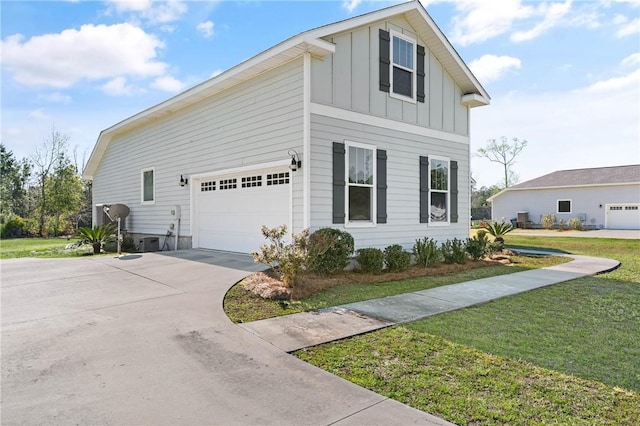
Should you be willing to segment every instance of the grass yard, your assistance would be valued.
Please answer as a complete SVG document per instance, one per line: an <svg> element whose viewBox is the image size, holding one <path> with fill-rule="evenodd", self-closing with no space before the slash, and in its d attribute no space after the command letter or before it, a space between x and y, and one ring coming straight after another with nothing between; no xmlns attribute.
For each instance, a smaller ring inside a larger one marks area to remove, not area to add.
<svg viewBox="0 0 640 426"><path fill-rule="evenodd" d="M525 247L550 248L580 254L619 259L623 263L617 270L594 277L589 277L501 299L479 306L445 314L402 326L389 328L353 338L300 351L295 354L302 359L377 392L459 424L599 424L640 425L640 293L640 241L565 237L544 238L507 235L506 244Z"/></svg>
<svg viewBox="0 0 640 426"><path fill-rule="evenodd" d="M79 250L65 250L65 245L78 240L76 239L67 240L66 238L16 238L14 239L4 239L0 240L0 259L5 259L27 257L73 257L92 253L91 247L84 247Z"/></svg>

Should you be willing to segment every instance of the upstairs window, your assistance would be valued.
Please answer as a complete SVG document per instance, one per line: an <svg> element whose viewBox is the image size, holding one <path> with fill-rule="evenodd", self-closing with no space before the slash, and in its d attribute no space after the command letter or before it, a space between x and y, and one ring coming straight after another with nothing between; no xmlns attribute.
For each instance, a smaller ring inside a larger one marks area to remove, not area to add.
<svg viewBox="0 0 640 426"><path fill-rule="evenodd" d="M392 51L391 72L391 87L392 93L398 95L413 99L415 99L415 83L416 75L414 66L416 53L416 45L414 41L391 31L392 36L391 53Z"/></svg>
<svg viewBox="0 0 640 426"><path fill-rule="evenodd" d="M141 172L141 185L142 189L141 200L142 204L153 204L155 200L155 186L154 171L153 167L148 169L143 169Z"/></svg>

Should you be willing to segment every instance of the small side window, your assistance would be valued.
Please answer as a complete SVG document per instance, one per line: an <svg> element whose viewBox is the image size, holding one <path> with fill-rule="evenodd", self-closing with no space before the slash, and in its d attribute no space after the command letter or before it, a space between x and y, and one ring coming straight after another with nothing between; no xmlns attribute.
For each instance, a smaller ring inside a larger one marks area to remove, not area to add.
<svg viewBox="0 0 640 426"><path fill-rule="evenodd" d="M155 201L155 172L154 168L149 168L141 170L141 189L142 187L141 200L142 204L153 204Z"/></svg>
<svg viewBox="0 0 640 426"><path fill-rule="evenodd" d="M572 213L572 211L571 200L558 200L557 205L557 213L564 213L568 214Z"/></svg>

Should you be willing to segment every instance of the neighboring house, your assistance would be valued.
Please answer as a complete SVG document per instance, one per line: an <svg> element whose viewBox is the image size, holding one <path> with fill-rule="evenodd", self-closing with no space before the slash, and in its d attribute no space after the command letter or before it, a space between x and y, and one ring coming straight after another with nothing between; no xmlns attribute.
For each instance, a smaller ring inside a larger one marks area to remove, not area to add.
<svg viewBox="0 0 640 426"><path fill-rule="evenodd" d="M164 236L171 229L171 249L179 233L178 248L207 248L246 252L258 249L264 241L259 227L285 224L295 232L331 227L351 232L358 247L383 247L398 243L409 249L418 237L428 236L438 240L468 237L470 204L470 108L490 104L489 96L419 2L415 0L301 33L205 82L102 131L83 174L93 180L94 224L103 221L102 204L123 203L132 209L124 227L138 239L144 236Z"/></svg>
<svg viewBox="0 0 640 426"><path fill-rule="evenodd" d="M492 220L510 220L518 217L518 212L527 212L529 221L540 225L543 215L554 214L557 220L562 219L581 218L587 226L610 229L640 229L640 165L621 166L557 171L532 180L527 181L506 189L488 199L492 204Z"/></svg>

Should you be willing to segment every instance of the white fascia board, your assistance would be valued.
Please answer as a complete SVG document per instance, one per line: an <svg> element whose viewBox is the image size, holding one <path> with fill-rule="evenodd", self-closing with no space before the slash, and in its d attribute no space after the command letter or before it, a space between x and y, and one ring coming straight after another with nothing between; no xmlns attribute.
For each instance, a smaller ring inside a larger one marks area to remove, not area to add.
<svg viewBox="0 0 640 426"><path fill-rule="evenodd" d="M461 98L461 103L466 106L473 108L475 107L484 106L490 104L490 99L482 96L475 93L463 94Z"/></svg>

